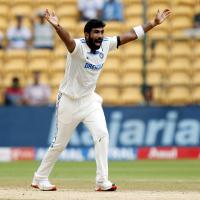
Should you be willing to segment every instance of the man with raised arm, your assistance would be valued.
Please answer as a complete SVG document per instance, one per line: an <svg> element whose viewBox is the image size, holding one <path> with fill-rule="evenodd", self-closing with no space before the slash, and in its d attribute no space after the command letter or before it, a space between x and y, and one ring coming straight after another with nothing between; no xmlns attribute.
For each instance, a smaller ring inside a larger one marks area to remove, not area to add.
<svg viewBox="0 0 200 200"><path fill-rule="evenodd" d="M109 136L103 111L102 106L102 99L99 95L95 93L96 83L107 57L109 51L114 50L127 43L142 37L147 32L164 21L170 14L170 10L166 9L163 12L158 11L154 19L146 24L134 27L129 31L119 36L107 37L104 36L104 30L105 24L101 20L95 19L89 20L84 27L84 38L73 39L68 31L62 28L57 17L54 12L50 13L47 9L45 13L45 17L49 23L53 26L69 52L67 59L65 75L59 89L56 108L57 108L57 132L54 140L48 150L39 167L34 175L32 186L41 190L49 191L56 190L56 186L51 184L48 179L51 172L58 157L67 145L74 130L80 122L83 122L89 130L93 138L95 151L96 165L96 191L115 191L118 187L110 181L108 177L108 154Z"/></svg>

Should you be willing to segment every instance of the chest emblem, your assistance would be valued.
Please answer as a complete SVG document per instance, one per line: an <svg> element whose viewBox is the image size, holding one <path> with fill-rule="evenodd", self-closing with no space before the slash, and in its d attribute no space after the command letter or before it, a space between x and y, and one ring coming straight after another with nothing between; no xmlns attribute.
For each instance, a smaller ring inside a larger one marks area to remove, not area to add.
<svg viewBox="0 0 200 200"><path fill-rule="evenodd" d="M99 56L102 60L104 58L104 54L101 52L100 51Z"/></svg>

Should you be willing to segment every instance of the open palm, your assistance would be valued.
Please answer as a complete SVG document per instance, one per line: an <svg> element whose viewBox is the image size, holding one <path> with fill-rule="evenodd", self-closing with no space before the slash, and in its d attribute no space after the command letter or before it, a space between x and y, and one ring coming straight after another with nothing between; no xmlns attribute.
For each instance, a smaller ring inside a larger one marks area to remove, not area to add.
<svg viewBox="0 0 200 200"><path fill-rule="evenodd" d="M158 10L156 16L154 20L157 25L162 23L171 13L172 12L168 9L163 10L165 11L160 12L160 10Z"/></svg>
<svg viewBox="0 0 200 200"><path fill-rule="evenodd" d="M58 19L54 12L51 13L47 10L49 9L46 9L45 14L45 16L46 20L54 26L57 26L58 24Z"/></svg>

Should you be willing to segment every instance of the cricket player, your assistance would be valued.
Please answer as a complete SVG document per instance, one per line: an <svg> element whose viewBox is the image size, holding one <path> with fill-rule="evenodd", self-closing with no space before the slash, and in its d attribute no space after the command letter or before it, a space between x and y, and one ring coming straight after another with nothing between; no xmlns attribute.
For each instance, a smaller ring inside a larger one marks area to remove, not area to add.
<svg viewBox="0 0 200 200"><path fill-rule="evenodd" d="M96 164L96 191L115 191L118 187L108 179L108 153L109 137L105 119L102 107L102 99L99 95L95 93L96 82L102 69L109 51L115 50L120 46L137 39L143 37L145 33L160 24L170 15L171 11L166 9L162 12L158 10L155 19L144 25L141 25L131 28L131 30L119 36L107 37L104 36L104 30L105 24L101 20L95 19L89 20L84 27L84 38L77 39L73 39L68 31L64 30L60 24L58 19L54 12L50 12L46 8L45 15L46 20L55 28L57 33L65 45L69 53L67 57L66 69L63 81L61 83L59 90L56 107L57 109L57 134L52 144L49 148L39 167L35 173L31 186L44 191L52 191L57 189L56 186L51 184L48 179L51 172L58 157L66 147L74 130L80 122L83 122L89 130L94 141Z"/></svg>

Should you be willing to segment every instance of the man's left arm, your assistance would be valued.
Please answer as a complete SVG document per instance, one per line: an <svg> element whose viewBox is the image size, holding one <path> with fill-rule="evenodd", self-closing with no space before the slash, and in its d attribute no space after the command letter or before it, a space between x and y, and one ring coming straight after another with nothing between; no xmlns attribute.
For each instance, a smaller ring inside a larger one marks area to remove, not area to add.
<svg viewBox="0 0 200 200"><path fill-rule="evenodd" d="M130 31L123 34L119 36L119 45L122 45L134 40L135 40L144 36L144 34L152 29L158 25L160 25L171 13L172 12L168 9L165 9L165 10L161 12L158 10L156 15L153 21L151 21L146 24L134 27Z"/></svg>

